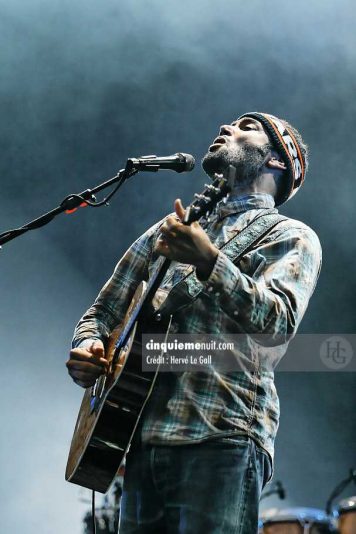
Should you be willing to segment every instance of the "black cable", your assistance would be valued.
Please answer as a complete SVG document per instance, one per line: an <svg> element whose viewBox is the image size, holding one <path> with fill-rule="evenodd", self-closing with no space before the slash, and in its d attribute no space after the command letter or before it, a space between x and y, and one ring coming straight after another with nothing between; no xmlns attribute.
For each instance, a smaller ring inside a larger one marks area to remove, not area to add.
<svg viewBox="0 0 356 534"><path fill-rule="evenodd" d="M111 193L101 201L99 202L95 202L85 201L89 206L94 207L100 207L103 205L109 205L109 201L117 191L126 179L127 178L121 177L114 189L113 189Z"/></svg>
<svg viewBox="0 0 356 534"><path fill-rule="evenodd" d="M335 488L331 494L326 504L326 512L329 516L331 514L332 504L335 499L340 495L349 484L353 481L356 483L356 470L352 469L351 467L349 477L348 477L340 482Z"/></svg>
<svg viewBox="0 0 356 534"><path fill-rule="evenodd" d="M95 492L93 489L92 494L92 530L93 534L96 534L96 526L95 509Z"/></svg>
<svg viewBox="0 0 356 534"><path fill-rule="evenodd" d="M281 481L276 481L272 486L270 490L266 491L261 495L260 500L262 500L275 494L277 494L279 498L279 499L284 500L286 497L286 493Z"/></svg>
<svg viewBox="0 0 356 534"><path fill-rule="evenodd" d="M64 204L69 200L73 199L77 199L83 203L84 203L89 206L94 208L103 206L104 205L109 205L109 201L117 191L125 180L123 176L122 178L120 178L117 184L111 192L101 201L92 201L88 199L85 199L83 196L76 194L69 195L65 198L63 200L60 205L62 206Z"/></svg>

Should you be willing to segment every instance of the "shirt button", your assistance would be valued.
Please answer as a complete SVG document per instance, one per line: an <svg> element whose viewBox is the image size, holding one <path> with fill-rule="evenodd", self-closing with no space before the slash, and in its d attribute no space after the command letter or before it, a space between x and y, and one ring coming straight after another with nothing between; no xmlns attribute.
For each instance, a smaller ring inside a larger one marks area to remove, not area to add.
<svg viewBox="0 0 356 534"><path fill-rule="evenodd" d="M213 287L211 286L210 285L207 289L208 292L212 292L213 291Z"/></svg>
<svg viewBox="0 0 356 534"><path fill-rule="evenodd" d="M159 313L157 313L154 317L155 321L159 322L160 320L161 322L162 317L163 316Z"/></svg>
<svg viewBox="0 0 356 534"><path fill-rule="evenodd" d="M216 291L215 294L216 296L220 296L220 292L218 291Z"/></svg>
<svg viewBox="0 0 356 534"><path fill-rule="evenodd" d="M237 316L239 313L236 309L233 313L234 316Z"/></svg>

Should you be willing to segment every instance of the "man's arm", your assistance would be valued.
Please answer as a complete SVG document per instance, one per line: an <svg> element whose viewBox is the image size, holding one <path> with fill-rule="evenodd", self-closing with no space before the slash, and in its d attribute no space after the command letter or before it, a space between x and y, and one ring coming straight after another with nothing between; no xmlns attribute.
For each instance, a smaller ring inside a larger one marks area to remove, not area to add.
<svg viewBox="0 0 356 534"><path fill-rule="evenodd" d="M133 243L125 253L116 266L114 271L111 277L102 288L93 304L86 312L80 320L75 329L72 345L74 347L89 345L92 340L97 339L104 341L109 337L112 329L122 321L135 291L142 280L147 279L148 275L148 265L152 252L154 239L161 222L158 222L148 230Z"/></svg>
<svg viewBox="0 0 356 534"><path fill-rule="evenodd" d="M266 263L256 279L243 273L223 252L219 251L213 268L207 280L203 281L207 291L219 298L219 303L223 311L243 328L247 334L262 334L266 336L266 341L279 343L284 342L293 337L303 316L310 298L314 290L320 270L322 255L319 239L311 229L304 225L291 227L290 223L283 230L278 232L275 239L259 249L260 254L266 258Z"/></svg>
<svg viewBox="0 0 356 534"><path fill-rule="evenodd" d="M94 384L95 380L108 369L108 363L105 358L104 344L111 332L123 319L132 297L139 283L148 276L148 265L150 260L157 231L162 223L160 221L134 242L117 264L113 274L100 292L94 303L81 318L75 330L69 359L66 363L69 374L76 383L83 387L88 387Z"/></svg>
<svg viewBox="0 0 356 534"><path fill-rule="evenodd" d="M195 266L198 279L204 284L207 292L217 298L222 310L250 335L265 335L265 341L274 344L281 344L293 337L303 316L319 275L322 256L320 242L314 231L298 221L289 220L280 224L274 240L258 249L267 261L256 279L243 273L223 252L216 248L197 221L188 227L182 224L184 209L179 199L175 201L175 208L177 217L169 216L161 228L161 237L156 243L155 248L157 252L171 259Z"/></svg>

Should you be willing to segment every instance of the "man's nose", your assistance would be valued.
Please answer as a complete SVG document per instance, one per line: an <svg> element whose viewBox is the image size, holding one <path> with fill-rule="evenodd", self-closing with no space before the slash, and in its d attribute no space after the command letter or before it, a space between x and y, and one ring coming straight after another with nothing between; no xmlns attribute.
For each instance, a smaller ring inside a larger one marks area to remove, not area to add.
<svg viewBox="0 0 356 534"><path fill-rule="evenodd" d="M232 126L230 125L221 125L220 128L219 135L227 135L232 136L234 131Z"/></svg>

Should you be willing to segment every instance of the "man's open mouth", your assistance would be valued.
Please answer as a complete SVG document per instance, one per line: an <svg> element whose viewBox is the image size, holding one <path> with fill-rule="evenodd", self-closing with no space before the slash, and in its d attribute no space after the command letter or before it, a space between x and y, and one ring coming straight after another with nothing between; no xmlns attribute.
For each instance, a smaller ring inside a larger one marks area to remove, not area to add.
<svg viewBox="0 0 356 534"><path fill-rule="evenodd" d="M209 151L211 152L218 149L221 145L226 144L226 138L223 136L218 136L209 147Z"/></svg>

